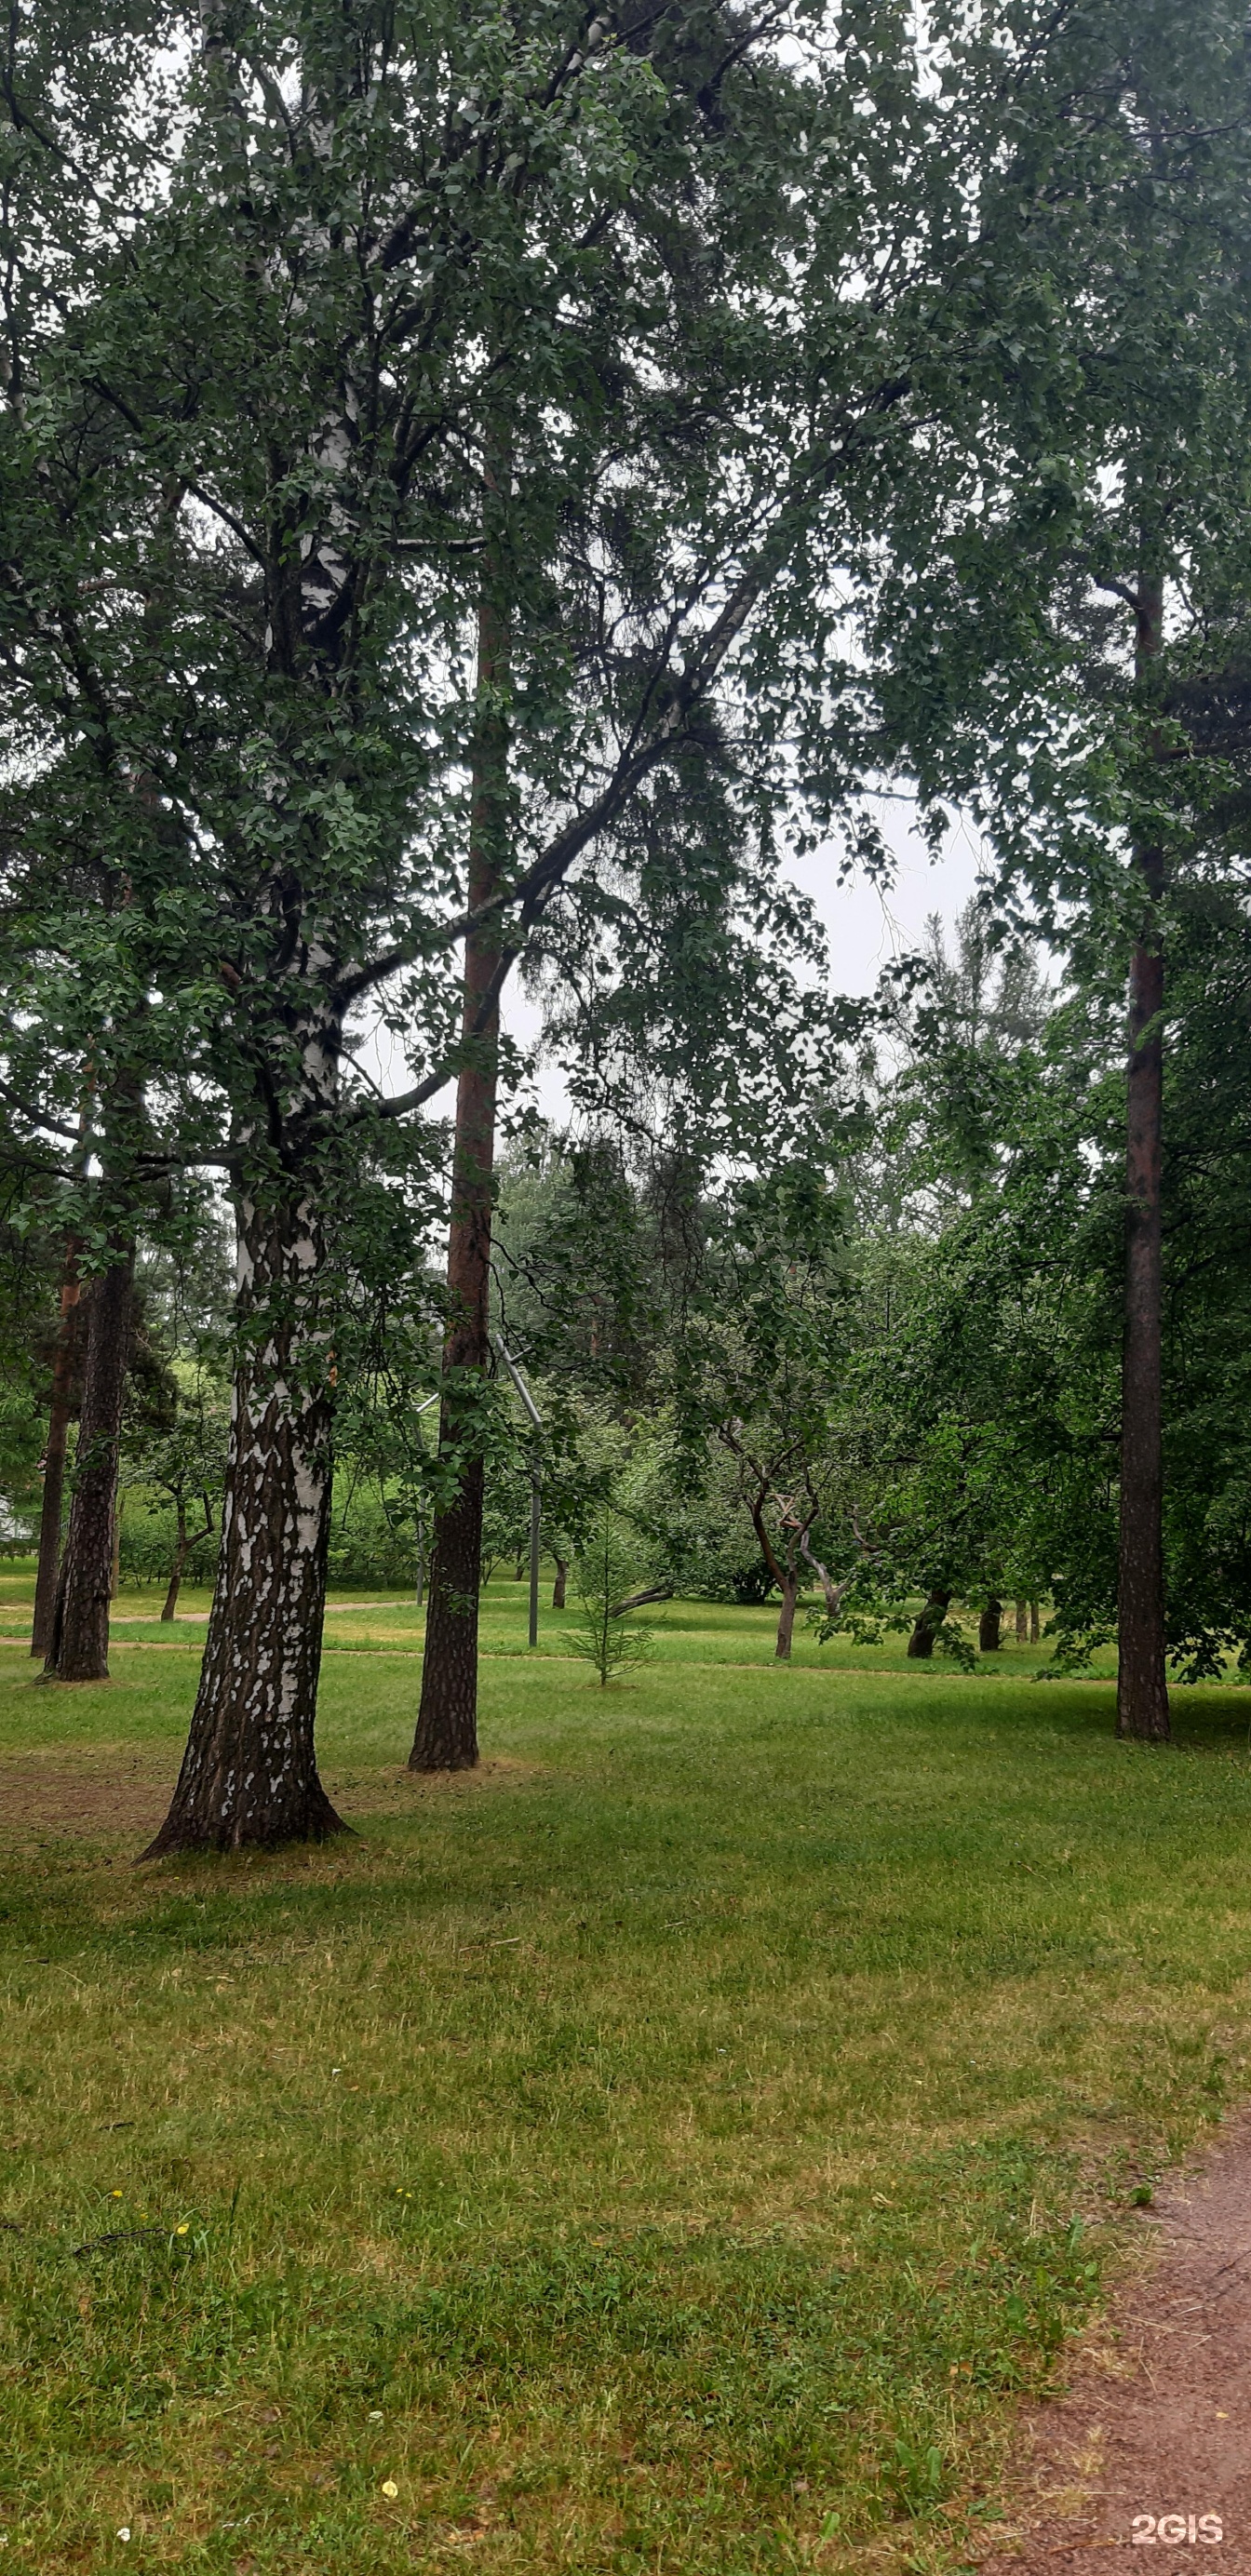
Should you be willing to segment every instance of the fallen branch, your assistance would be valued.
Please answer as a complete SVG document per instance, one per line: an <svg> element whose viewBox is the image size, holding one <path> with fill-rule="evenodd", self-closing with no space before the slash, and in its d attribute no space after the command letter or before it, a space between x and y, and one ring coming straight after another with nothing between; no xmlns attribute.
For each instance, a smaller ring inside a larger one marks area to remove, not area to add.
<svg viewBox="0 0 1251 2576"><path fill-rule="evenodd" d="M108 2232L74 2247L73 2254L79 2256L101 2248L114 2246L128 2241L155 2236L163 2236L171 2232L161 2224Z"/></svg>

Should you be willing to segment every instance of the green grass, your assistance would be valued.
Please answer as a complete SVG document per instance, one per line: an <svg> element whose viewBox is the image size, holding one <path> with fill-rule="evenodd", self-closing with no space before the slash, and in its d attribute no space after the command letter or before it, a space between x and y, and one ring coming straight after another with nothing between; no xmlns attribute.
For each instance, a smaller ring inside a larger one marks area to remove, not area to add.
<svg viewBox="0 0 1251 2576"><path fill-rule="evenodd" d="M957 2569L983 2544L1015 2398L1049 2384L1134 2226L1132 2196L1242 2089L1251 2040L1251 1788L1244 1697L1178 1693L1179 1746L1165 1753L1116 1746L1106 1685L1029 1685L1037 1649L994 1679L893 1668L769 1670L770 1615L673 1604L652 1665L608 1693L554 1653L518 1655L525 1587L492 1587L479 1776L425 1785L401 1773L417 1702L416 1617L399 1602L335 1617L323 1684L322 1769L359 1838L310 1854L129 1869L176 1762L195 1681L196 1631L119 1630L108 1687L39 1689L18 1646L0 1653L3 1985L0 2181L5 2302L0 2513L6 2567L365 2576L453 2564L598 2576L738 2576L799 2567ZM15 1633L25 1577L6 1574L0 1625Z"/></svg>
<svg viewBox="0 0 1251 2576"><path fill-rule="evenodd" d="M651 1606L646 1614L664 1662L771 1664L774 1660L778 1605L728 1610L710 1603L683 1600ZM342 1590L333 1597L325 1635L330 1652L391 1650L420 1654L425 1622L410 1596L364 1589L357 1594ZM174 1628L159 1621L164 1585L127 1586L118 1601L118 1637L132 1643L159 1643L197 1653L210 1599L208 1588L185 1587ZM924 1679L928 1671L906 1663L906 1632L893 1632L877 1647L861 1646L841 1635L822 1647L801 1611L795 1630L793 1664L800 1669L899 1673ZM528 1584L497 1573L484 1594L481 1647L489 1657L527 1653ZM32 1580L24 1566L8 1572L0 1561L0 1631L16 1638L28 1628ZM996 1672L1033 1678L1053 1653L1051 1643L1017 1645L1008 1606ZM550 1608L551 1567L545 1563L538 1652L563 1655L574 1609L559 1614ZM1102 1677L1115 1674L1115 1651L1108 1647L1095 1654L1092 1669ZM970 1645L977 1646L977 1614L966 1613L960 1623ZM940 1653L932 1669L950 1672L953 1664Z"/></svg>

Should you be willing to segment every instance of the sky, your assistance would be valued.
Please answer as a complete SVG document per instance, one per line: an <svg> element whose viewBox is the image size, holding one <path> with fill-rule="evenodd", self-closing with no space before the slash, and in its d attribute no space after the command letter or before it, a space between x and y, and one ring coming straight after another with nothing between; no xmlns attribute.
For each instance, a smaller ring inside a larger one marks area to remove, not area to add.
<svg viewBox="0 0 1251 2576"><path fill-rule="evenodd" d="M828 934L833 989L851 995L869 994L892 959L921 947L927 919L936 912L948 929L971 896L986 865L980 841L972 827L959 816L950 824L940 859L932 864L925 843L912 829L912 808L908 799L880 799L878 819L895 861L894 882L883 891L862 876L838 883L838 852L833 846L786 865L785 874L811 897ZM538 1012L517 986L505 994L504 1025L523 1047L533 1045L539 1034ZM567 1113L566 1094L555 1068L539 1064L535 1094L543 1115L560 1125ZM438 1112L451 1108L450 1085L446 1103L440 1098Z"/></svg>
<svg viewBox="0 0 1251 2576"><path fill-rule="evenodd" d="M936 912L948 928L972 895L987 866L979 836L961 817L950 823L940 860L932 864L925 843L911 826L912 804L902 798L878 801L878 820L895 859L895 883L883 892L862 876L842 886L837 881L837 854L830 850L789 866L786 873L811 896L828 932L833 985L840 991L858 996L873 991L883 969L895 958L921 946L926 920Z"/></svg>

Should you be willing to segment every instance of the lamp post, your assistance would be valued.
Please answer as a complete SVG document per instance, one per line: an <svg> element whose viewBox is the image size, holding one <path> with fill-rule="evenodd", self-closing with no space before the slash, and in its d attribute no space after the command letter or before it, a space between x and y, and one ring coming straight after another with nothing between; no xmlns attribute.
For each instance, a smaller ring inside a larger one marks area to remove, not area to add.
<svg viewBox="0 0 1251 2576"><path fill-rule="evenodd" d="M415 1518L417 1567L416 1572L416 1607L419 1611L423 1605L425 1564L425 1517L420 1499L416 1505ZM416 1408L416 1418L440 1400L441 1389Z"/></svg>
<svg viewBox="0 0 1251 2576"><path fill-rule="evenodd" d="M537 1647L541 1508L541 1472L539 1460L538 1438L542 1431L541 1417L517 1364L509 1352L501 1334L496 1333L493 1337L498 1352L506 1367L536 1435L531 1464L530 1588L529 1607L529 1647Z"/></svg>

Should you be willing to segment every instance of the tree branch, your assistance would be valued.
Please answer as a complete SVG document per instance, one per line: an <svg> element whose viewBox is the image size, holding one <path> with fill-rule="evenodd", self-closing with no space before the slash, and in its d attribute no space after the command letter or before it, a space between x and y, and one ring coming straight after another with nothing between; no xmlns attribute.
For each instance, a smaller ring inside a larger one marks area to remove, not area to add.
<svg viewBox="0 0 1251 2576"><path fill-rule="evenodd" d="M674 1595L673 1583L666 1583L641 1590L625 1598L611 1608L608 1615L613 1618L620 1617L633 1610L652 1603L672 1599Z"/></svg>
<svg viewBox="0 0 1251 2576"><path fill-rule="evenodd" d="M899 377L883 383L837 444L798 470L794 485L750 563L744 569L691 661L677 674L672 673L672 649L680 640L680 626L672 626L666 663L655 674L648 697L661 708L649 739L625 750L598 799L566 825L516 884L475 909L343 976L334 988L335 998L344 1009L391 974L453 943L519 903L522 929L532 926L542 905L589 844L617 818L648 774L681 745L688 722L705 700L758 601L797 532L799 514L831 483L870 425L903 400L911 389L911 378ZM390 1115L421 1105L448 1078L445 1072L391 1106ZM522 942L508 956L511 966Z"/></svg>
<svg viewBox="0 0 1251 2576"><path fill-rule="evenodd" d="M0 1095L34 1127L48 1133L64 1137L76 1144L81 1143L81 1131L58 1120L23 1099L8 1083L0 1079Z"/></svg>

